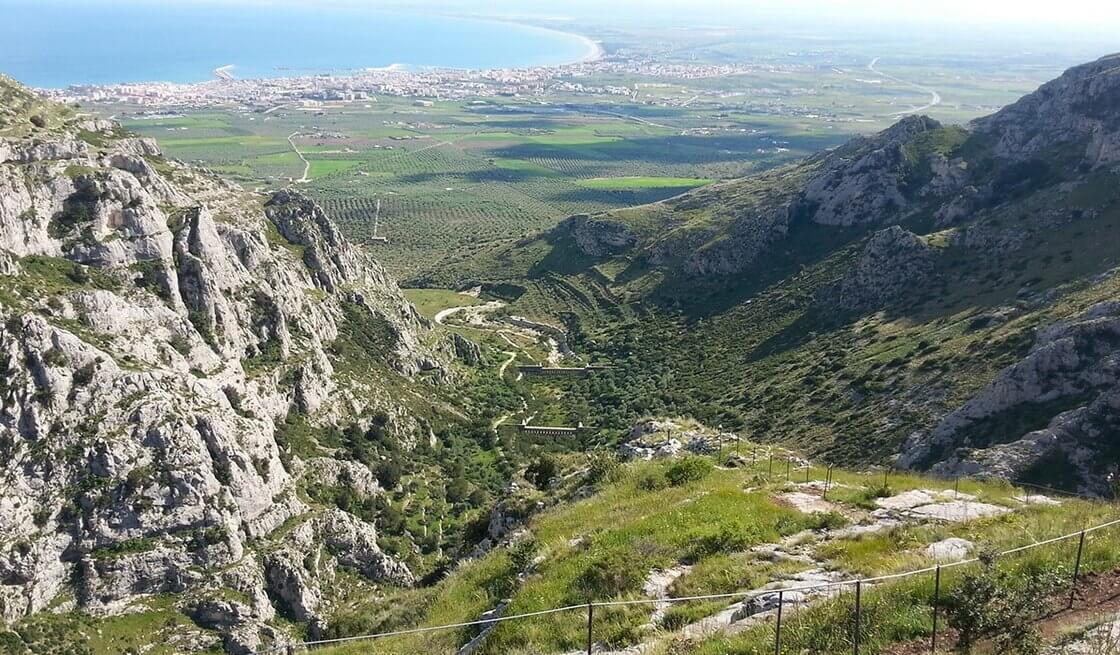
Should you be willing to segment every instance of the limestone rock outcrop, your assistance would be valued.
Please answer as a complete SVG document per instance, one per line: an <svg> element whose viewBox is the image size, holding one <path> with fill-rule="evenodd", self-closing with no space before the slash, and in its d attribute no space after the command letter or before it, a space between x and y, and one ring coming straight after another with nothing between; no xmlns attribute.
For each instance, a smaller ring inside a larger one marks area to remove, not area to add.
<svg viewBox="0 0 1120 655"><path fill-rule="evenodd" d="M935 250L916 235L898 226L891 226L875 233L867 242L854 266L843 279L823 292L820 299L828 307L843 311L863 311L879 308L900 297L916 285L927 282L933 274Z"/></svg>
<svg viewBox="0 0 1120 655"><path fill-rule="evenodd" d="M1055 324L1040 330L1031 351L1023 359L1004 369L991 383L929 431L915 432L905 443L897 465L904 468L927 468L944 476L969 475L1015 478L1029 477L1040 465L1052 475L1057 471L1089 493L1107 493L1102 487L1111 471L1100 469L1108 459L1099 455L1120 447L1120 303L1104 302L1092 307L1076 320ZM1004 420L1011 415L1034 417L1033 425Z"/></svg>
<svg viewBox="0 0 1120 655"><path fill-rule="evenodd" d="M1063 75L992 115L973 121L972 129L996 139L995 151L998 155L1012 159L1025 160L1057 147L1072 146L1081 150L1084 161L1093 166L1111 165L1120 162L1120 114L1115 110L1120 104L1120 54L1114 54L1068 70Z"/></svg>
<svg viewBox="0 0 1120 655"><path fill-rule="evenodd" d="M321 584L340 566L385 585L411 585L409 568L379 550L374 526L344 512L311 508L299 495L300 484L350 485L364 498L383 493L367 467L325 456L304 462L283 443L276 424L296 412L311 426L381 417L385 433L406 448L428 432L388 384L437 384L448 379L453 344L434 334L377 262L348 243L315 202L291 190L262 197L163 157L153 141L126 136L111 122L69 116L27 138L0 138L0 482L0 618L11 622L43 610L64 595L91 612L125 612L137 597L173 593L199 624L219 631L229 652L250 652L263 642L282 643L284 636L271 625L278 602L286 613L320 622ZM336 351L343 340L362 361L356 372ZM320 560L317 570L303 567L311 552ZM233 596L214 597L216 586Z"/></svg>

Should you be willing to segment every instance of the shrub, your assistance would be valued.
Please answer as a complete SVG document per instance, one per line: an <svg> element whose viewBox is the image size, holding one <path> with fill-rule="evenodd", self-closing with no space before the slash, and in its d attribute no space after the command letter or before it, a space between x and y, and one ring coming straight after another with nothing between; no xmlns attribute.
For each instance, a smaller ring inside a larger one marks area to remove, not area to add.
<svg viewBox="0 0 1120 655"><path fill-rule="evenodd" d="M821 530L841 528L846 526L851 522L848 518L839 512L833 511L828 512L819 512L811 514L809 518L809 529L817 530Z"/></svg>
<svg viewBox="0 0 1120 655"><path fill-rule="evenodd" d="M741 550L749 543L748 535L740 531L734 530L728 527L724 527L720 531L699 536L693 540L691 555L693 559L700 559L704 557L720 553L726 553Z"/></svg>
<svg viewBox="0 0 1120 655"><path fill-rule="evenodd" d="M77 387L85 386L92 382L96 372L96 363L91 361L76 369L72 376L73 385Z"/></svg>
<svg viewBox="0 0 1120 655"><path fill-rule="evenodd" d="M54 367L62 367L66 365L67 361L65 354L60 349L52 347L43 353L42 360L47 366Z"/></svg>
<svg viewBox="0 0 1120 655"><path fill-rule="evenodd" d="M390 490L395 489L400 483L403 473L401 467L396 461L391 460L382 463L377 467L376 476L379 483L383 488Z"/></svg>
<svg viewBox="0 0 1120 655"><path fill-rule="evenodd" d="M48 125L45 117L40 114L36 114L31 116L30 116L29 120L35 127L40 128L44 128Z"/></svg>
<svg viewBox="0 0 1120 655"><path fill-rule="evenodd" d="M547 489L551 481L559 475L559 466L557 461L551 456L546 454L539 457L528 466L524 475L525 479L541 490Z"/></svg>
<svg viewBox="0 0 1120 655"><path fill-rule="evenodd" d="M713 467L712 463L707 459L695 456L688 456L673 463L666 470L665 475L670 484L674 486L679 486L705 478L711 471Z"/></svg>
<svg viewBox="0 0 1120 655"><path fill-rule="evenodd" d="M1014 573L998 569L991 554L981 557L982 567L980 571L966 575L962 583L949 597L947 618L949 625L959 631L958 648L968 654L976 642L983 638L990 638L995 647L994 652L1035 655L1041 651L1041 641L1034 622L1048 610L1049 597L1060 585L1059 572L1052 570L1033 569Z"/></svg>
<svg viewBox="0 0 1120 655"><path fill-rule="evenodd" d="M534 539L530 538L518 542L510 547L509 554L511 561L518 572L528 571L531 567L538 551L538 544Z"/></svg>
<svg viewBox="0 0 1120 655"><path fill-rule="evenodd" d="M66 274L67 278L75 284L84 285L90 281L90 277L88 272L85 267L79 264L74 264Z"/></svg>
<svg viewBox="0 0 1120 655"><path fill-rule="evenodd" d="M646 574L645 570L640 570L623 552L609 551L593 558L579 577L578 586L585 599L606 599L636 589L642 582Z"/></svg>
<svg viewBox="0 0 1120 655"><path fill-rule="evenodd" d="M603 482L608 482L616 480L621 469L621 465L617 457L613 452L605 451L598 451L588 455L589 463L589 469L587 477L587 481L592 484Z"/></svg>
<svg viewBox="0 0 1120 655"><path fill-rule="evenodd" d="M648 470L640 473L636 480L637 487L645 491L656 491L664 488L668 486L668 481L662 470Z"/></svg>

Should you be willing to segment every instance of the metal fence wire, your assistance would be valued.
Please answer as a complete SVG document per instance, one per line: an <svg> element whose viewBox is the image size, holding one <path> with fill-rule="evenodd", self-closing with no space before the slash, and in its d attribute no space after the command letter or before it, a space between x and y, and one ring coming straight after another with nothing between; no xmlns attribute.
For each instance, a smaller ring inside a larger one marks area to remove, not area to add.
<svg viewBox="0 0 1120 655"><path fill-rule="evenodd" d="M1054 562L1060 562L1052 572L1067 576L1068 592L1060 591L1061 606L1051 611L1071 610L1077 605L1087 569L1100 570L1120 543L1120 519L1078 531L984 556L894 574L833 582L792 585L777 589L653 599L649 598L585 603L443 625L411 628L366 635L311 641L256 651L260 653L290 653L357 642L372 642L387 638L472 628L477 632L504 623L566 613L583 614L586 626L584 649L588 655L605 648L596 645L596 623L613 610L637 605L671 607L679 604L727 600L748 603L761 598L775 607L759 613L758 629L772 638L772 647L762 653L875 653L887 643L928 641L928 653L943 652L953 644L948 643L947 616L949 585L970 569L985 564L1014 567L1027 564L1024 555L1051 548ZM906 607L911 616L898 617L898 607ZM895 602L904 597L921 599L916 603Z"/></svg>
<svg viewBox="0 0 1120 655"><path fill-rule="evenodd" d="M523 613L488 617L459 623L402 629L347 637L307 641L254 651L254 655L298 652L359 642L376 642L391 638L470 629L473 638L469 645L458 649L459 655L469 655L482 641L477 637L503 623L524 621L578 612L586 617L585 643L579 644L591 655L597 648L595 625L610 622L610 612L640 605L670 607L691 603L734 601L746 603L762 600L767 609L758 613L756 629L765 632L772 646L762 653L874 653L885 641L915 641L921 638L928 639L930 653L944 652L946 637L947 583L965 569L979 565L982 558L974 558L888 575L832 582L791 585L782 588L678 597L588 602ZM832 463L817 464L788 450L753 446L741 449L737 436L725 450L722 436L709 454L719 461L733 452L748 469L757 471L769 481L810 482L815 474L823 481L822 496L825 500L836 485ZM1120 519L990 555L998 563L1039 548L1067 548L1070 565L1067 610L1074 606L1085 560L1101 553L1092 549L1094 536L1120 531ZM905 628L883 625L883 617L892 615L889 594L917 594L923 602L906 606L920 609L919 615L911 616ZM1015 483L1016 487L1095 501L1099 499L1034 484ZM1112 534L1110 549L1120 548L1120 535ZM884 487L888 486L891 469L882 469ZM954 481L954 492L959 493L961 478Z"/></svg>

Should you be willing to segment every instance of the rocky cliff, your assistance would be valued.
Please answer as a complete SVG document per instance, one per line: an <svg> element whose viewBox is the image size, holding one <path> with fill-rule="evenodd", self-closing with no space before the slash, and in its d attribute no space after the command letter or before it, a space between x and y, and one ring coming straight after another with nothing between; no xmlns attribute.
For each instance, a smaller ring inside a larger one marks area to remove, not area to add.
<svg viewBox="0 0 1120 655"><path fill-rule="evenodd" d="M291 638L273 622L278 613L314 625L323 618L319 589L342 568L388 585L411 585L410 570L379 549L374 526L342 511L312 510L301 497L303 478L353 464L325 458L303 461L278 437L277 422L296 413L309 425L367 424L378 414L386 432L406 447L429 433L394 388L445 382L452 345L435 336L377 263L347 243L319 207L294 191L261 197L162 157L155 143L126 135L115 125L42 102L9 80L0 79L5 110L0 116L0 618L10 622L54 606L106 613L129 611L138 598L170 593L200 629L196 646L206 646L216 630L232 653ZM369 497L381 492L373 481L362 492Z"/></svg>

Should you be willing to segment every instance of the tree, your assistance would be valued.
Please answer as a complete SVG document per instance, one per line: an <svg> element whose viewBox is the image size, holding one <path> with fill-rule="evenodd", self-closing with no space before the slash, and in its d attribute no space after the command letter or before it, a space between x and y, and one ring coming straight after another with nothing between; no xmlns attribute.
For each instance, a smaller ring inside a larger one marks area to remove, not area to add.
<svg viewBox="0 0 1120 655"><path fill-rule="evenodd" d="M382 463L377 467L376 476L382 487L386 489L394 489L400 484L403 473L401 467L396 461L391 460Z"/></svg>

